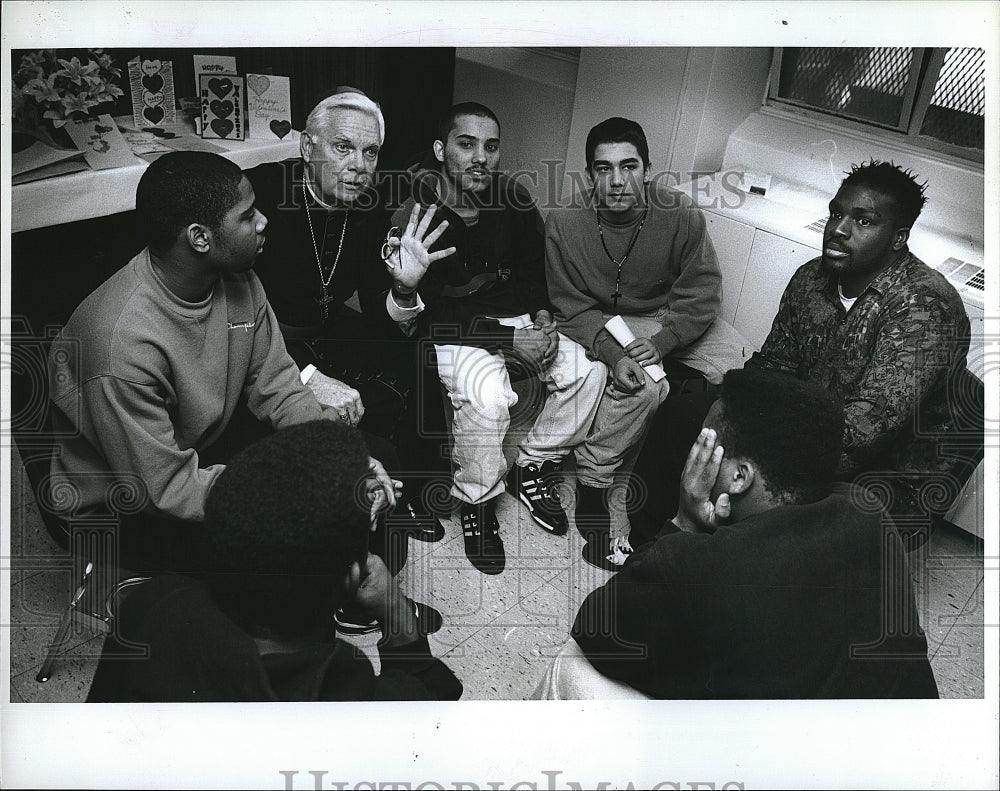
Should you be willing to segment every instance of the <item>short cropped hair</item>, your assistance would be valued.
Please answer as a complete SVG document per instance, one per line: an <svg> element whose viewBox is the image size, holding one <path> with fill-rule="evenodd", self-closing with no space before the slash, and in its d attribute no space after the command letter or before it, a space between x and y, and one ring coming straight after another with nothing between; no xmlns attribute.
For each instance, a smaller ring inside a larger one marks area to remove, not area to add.
<svg viewBox="0 0 1000 791"><path fill-rule="evenodd" d="M476 102L463 102L453 105L441 118L437 127L437 139L446 144L450 132L455 125L457 119L462 116L473 116L492 120L500 131L500 121L494 112L486 106Z"/></svg>
<svg viewBox="0 0 1000 791"><path fill-rule="evenodd" d="M890 161L886 162L873 159L860 165L852 165L852 169L842 183L841 188L849 186L864 186L889 197L896 205L900 227L912 227L927 201L925 194L927 183L919 184L910 169L904 169Z"/></svg>
<svg viewBox="0 0 1000 791"><path fill-rule="evenodd" d="M610 143L629 143L635 146L643 162L644 166L648 168L650 164L648 143L643 128L637 122L619 117L613 117L605 120L593 127L588 134L586 142L586 165L588 170L592 170L597 146Z"/></svg>
<svg viewBox="0 0 1000 791"><path fill-rule="evenodd" d="M193 223L203 224L214 229L220 226L227 212L238 203L243 174L238 165L215 153L194 151L178 151L164 154L149 165L141 176L136 193L136 213L147 244L155 250L166 250L174 244L182 231Z"/></svg>
<svg viewBox="0 0 1000 791"><path fill-rule="evenodd" d="M714 426L724 447L726 456L753 460L764 478L767 490L780 501L790 504L814 502L827 494L835 478L841 452L844 427L844 414L841 402L825 389L783 373L762 369L734 369L726 373L722 384L720 425Z"/></svg>
<svg viewBox="0 0 1000 791"><path fill-rule="evenodd" d="M368 513L362 501L363 482L368 475L368 451L358 430L323 419L283 429L260 440L234 456L214 484L207 499L205 527L212 555L209 581L218 604L238 621L292 634L315 620L318 606L335 609L341 595L342 580L353 562L363 563L367 551L369 526Z"/></svg>
<svg viewBox="0 0 1000 791"><path fill-rule="evenodd" d="M307 117L306 126L306 133L313 137L319 135L324 127L328 124L331 118L339 109L353 109L367 114L376 120L378 126L379 144L384 143L385 133L385 121L379 105L360 90L349 86L338 86L333 94L327 96L317 103Z"/></svg>

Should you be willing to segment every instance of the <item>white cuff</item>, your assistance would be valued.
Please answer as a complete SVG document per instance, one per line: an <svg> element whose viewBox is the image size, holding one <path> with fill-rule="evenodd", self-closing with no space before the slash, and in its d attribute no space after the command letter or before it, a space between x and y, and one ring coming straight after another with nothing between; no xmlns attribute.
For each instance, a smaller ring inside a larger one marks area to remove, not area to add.
<svg viewBox="0 0 1000 791"><path fill-rule="evenodd" d="M312 375L317 369L315 365L309 364L302 369L300 373L300 380L303 385L307 384Z"/></svg>
<svg viewBox="0 0 1000 791"><path fill-rule="evenodd" d="M388 315L396 323L409 322L416 318L418 314L425 309L425 305L418 292L416 295L416 304L411 307L401 307L395 302L390 288L386 298L386 307Z"/></svg>

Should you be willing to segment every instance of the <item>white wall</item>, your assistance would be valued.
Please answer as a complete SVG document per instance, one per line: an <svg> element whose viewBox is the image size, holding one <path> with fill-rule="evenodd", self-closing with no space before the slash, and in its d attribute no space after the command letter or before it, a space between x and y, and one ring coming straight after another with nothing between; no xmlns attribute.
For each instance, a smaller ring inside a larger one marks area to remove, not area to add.
<svg viewBox="0 0 1000 791"><path fill-rule="evenodd" d="M577 79L577 62L575 58L558 53L526 48L459 48L456 52L454 102L476 101L490 107L501 121L501 168L509 173L527 173L518 180L531 189L544 215L556 199L552 192L559 187L550 177L551 171L543 162L563 159L566 151Z"/></svg>
<svg viewBox="0 0 1000 791"><path fill-rule="evenodd" d="M573 171L581 175L585 169L585 145L587 134L592 127L608 117L623 116L643 125L649 143L651 163L655 171L666 169L670 162L670 154L680 110L689 48L679 47L655 48L643 47L617 48L581 48L568 148L565 154L567 175L563 182L563 192L568 198L573 183L568 174Z"/></svg>

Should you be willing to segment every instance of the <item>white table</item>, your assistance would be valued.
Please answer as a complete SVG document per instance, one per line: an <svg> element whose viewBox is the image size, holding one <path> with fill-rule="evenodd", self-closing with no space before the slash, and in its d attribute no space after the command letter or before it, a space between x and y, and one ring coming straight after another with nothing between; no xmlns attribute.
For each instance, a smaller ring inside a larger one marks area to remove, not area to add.
<svg viewBox="0 0 1000 791"><path fill-rule="evenodd" d="M14 186L11 193L11 232L18 232L134 210L136 187L148 163L137 157L134 165L118 168L96 171L89 169L65 175ZM282 140L208 141L226 151L222 155L245 169L269 162L274 162L299 155L299 133L293 130Z"/></svg>

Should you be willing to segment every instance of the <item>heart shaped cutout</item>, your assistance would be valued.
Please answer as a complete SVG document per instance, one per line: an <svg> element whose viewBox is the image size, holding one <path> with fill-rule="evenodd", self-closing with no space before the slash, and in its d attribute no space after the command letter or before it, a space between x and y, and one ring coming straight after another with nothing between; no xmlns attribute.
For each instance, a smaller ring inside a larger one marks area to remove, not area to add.
<svg viewBox="0 0 1000 791"><path fill-rule="evenodd" d="M285 120L272 120L269 124L270 130L280 139L286 136L291 129L291 125L289 121Z"/></svg>
<svg viewBox="0 0 1000 791"><path fill-rule="evenodd" d="M157 59L158 60L144 60L141 64L141 70L145 76L151 76L161 71L162 67L161 61Z"/></svg>
<svg viewBox="0 0 1000 791"><path fill-rule="evenodd" d="M218 118L213 120L210 125L213 131L222 138L227 137L234 127L233 121Z"/></svg>
<svg viewBox="0 0 1000 791"><path fill-rule="evenodd" d="M251 90L258 96L259 96L268 90L270 83L269 78L264 75L256 75L252 74L247 76L247 83Z"/></svg>
<svg viewBox="0 0 1000 791"><path fill-rule="evenodd" d="M233 102L228 100L224 101L214 100L210 103L209 107L212 113L219 118L225 118L232 114L234 107Z"/></svg>
<svg viewBox="0 0 1000 791"><path fill-rule="evenodd" d="M153 93L161 91L164 85L164 81L162 76L158 74L154 74L149 76L144 76L141 81L142 84L145 89Z"/></svg>
<svg viewBox="0 0 1000 791"><path fill-rule="evenodd" d="M209 88L215 95L221 99L228 95L233 88L233 84L231 80L224 78L213 78L209 80Z"/></svg>
<svg viewBox="0 0 1000 791"><path fill-rule="evenodd" d="M147 120L154 124L160 123L164 116L164 111L162 107L148 107L143 110L143 117Z"/></svg>
<svg viewBox="0 0 1000 791"><path fill-rule="evenodd" d="M149 107L161 106L164 101L164 94L161 92L152 93L148 91L144 91L143 96L143 101L146 106Z"/></svg>

